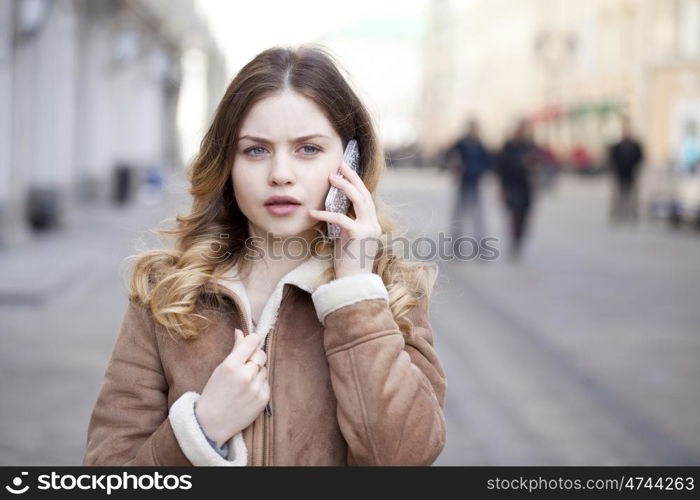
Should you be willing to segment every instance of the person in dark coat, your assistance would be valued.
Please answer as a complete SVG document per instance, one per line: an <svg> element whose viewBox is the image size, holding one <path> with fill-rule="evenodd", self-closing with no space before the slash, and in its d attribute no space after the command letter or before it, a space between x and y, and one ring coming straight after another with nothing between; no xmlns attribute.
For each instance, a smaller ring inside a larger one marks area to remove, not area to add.
<svg viewBox="0 0 700 500"><path fill-rule="evenodd" d="M472 244L480 242L484 235L483 220L483 213L479 193L480 181L484 173L491 168L491 155L481 140L478 122L474 119L470 119L467 124L465 134L456 141L446 152L446 157L458 156L459 160L455 169L457 189L450 226L450 234L454 252L464 256L470 255L474 249L468 249L463 246L463 240L465 236L473 238ZM471 228L464 232L463 227L466 220Z"/></svg>
<svg viewBox="0 0 700 500"><path fill-rule="evenodd" d="M510 219L511 257L516 258L520 256L523 242L526 232L533 193L532 169L537 159L538 149L531 138L530 125L525 121L521 121L517 126L513 134L505 143L497 158L497 171L500 181L503 197Z"/></svg>
<svg viewBox="0 0 700 500"><path fill-rule="evenodd" d="M620 221L629 220L636 221L638 216L636 186L636 180L644 158L643 148L640 142L633 137L629 120L625 119L623 125L622 138L610 148L609 159L615 183L615 190L611 210L612 221Z"/></svg>

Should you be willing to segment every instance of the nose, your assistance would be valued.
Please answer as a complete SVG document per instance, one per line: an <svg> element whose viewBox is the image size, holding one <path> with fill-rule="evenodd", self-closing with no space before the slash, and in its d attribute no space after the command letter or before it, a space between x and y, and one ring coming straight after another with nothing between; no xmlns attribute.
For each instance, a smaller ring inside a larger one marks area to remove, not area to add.
<svg viewBox="0 0 700 500"><path fill-rule="evenodd" d="M269 174L269 183L273 185L278 185L293 184L295 181L295 177L293 167L293 159L288 158L286 154L279 154L272 157L271 168Z"/></svg>

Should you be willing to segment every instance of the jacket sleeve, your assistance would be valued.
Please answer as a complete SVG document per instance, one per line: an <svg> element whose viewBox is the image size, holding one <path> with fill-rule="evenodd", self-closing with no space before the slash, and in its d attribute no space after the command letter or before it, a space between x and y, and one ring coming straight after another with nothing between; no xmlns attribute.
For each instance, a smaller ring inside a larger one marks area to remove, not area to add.
<svg viewBox="0 0 700 500"><path fill-rule="evenodd" d="M433 347L433 335L429 320L429 304L426 296L406 315L414 327L409 341L405 341L388 305L388 294L381 277L373 273L364 273L336 279L318 288L312 295L317 314L324 327L324 345L330 369L331 382L337 401L337 413L340 429L348 444L348 465L432 465L444 447L446 439L444 411L447 382L443 367Z"/></svg>
<svg viewBox="0 0 700 500"><path fill-rule="evenodd" d="M201 395L193 391L188 391L180 396L173 404L170 410L169 417L170 423L176 439L187 458L196 466L247 466L248 454L242 431L233 436L225 445L229 460L213 441L207 437L196 416L195 405Z"/></svg>
<svg viewBox="0 0 700 500"><path fill-rule="evenodd" d="M155 340L153 322L145 306L130 301L122 322L89 423L86 448L83 465L90 466L125 466L130 465L149 466L192 465L180 448L168 419L167 383L164 376Z"/></svg>
<svg viewBox="0 0 700 500"><path fill-rule="evenodd" d="M248 456L236 456L240 460L231 461L224 458L211 447L197 422L193 408L199 394L192 392L184 393L168 410L168 384L164 375L155 336L154 321L146 306L130 301L121 325L89 423L86 448L83 465L88 466L172 466L217 465L245 465ZM246 452L241 434L231 441L233 450Z"/></svg>

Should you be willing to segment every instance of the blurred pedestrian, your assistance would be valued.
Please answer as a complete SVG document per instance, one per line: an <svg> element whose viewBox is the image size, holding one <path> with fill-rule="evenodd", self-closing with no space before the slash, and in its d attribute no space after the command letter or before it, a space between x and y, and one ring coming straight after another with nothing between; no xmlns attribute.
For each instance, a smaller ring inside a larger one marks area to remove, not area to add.
<svg viewBox="0 0 700 500"><path fill-rule="evenodd" d="M627 220L636 221L638 216L636 180L644 158L642 145L637 139L633 137L630 119L624 118L621 139L610 148L609 159L612 170L615 186L611 208L611 217L614 222Z"/></svg>
<svg viewBox="0 0 700 500"><path fill-rule="evenodd" d="M513 134L505 143L497 158L497 171L500 181L504 203L509 214L510 230L510 256L515 259L521 255L523 241L526 233L533 194L532 172L538 159L538 149L532 139L531 128L527 121L523 120L518 123Z"/></svg>
<svg viewBox="0 0 700 500"><path fill-rule="evenodd" d="M478 120L470 119L467 123L464 133L445 153L446 161L449 165L451 157L458 155L459 160L454 170L457 189L450 224L450 233L453 253L457 253L457 246L464 242L459 238L470 237L478 244L484 236L483 209L479 194L480 181L484 173L491 168L491 155L481 140ZM467 230L463 232L465 221L467 225ZM458 249L463 253L463 249Z"/></svg>
<svg viewBox="0 0 700 500"><path fill-rule="evenodd" d="M160 165L151 165L147 170L144 180L142 184L140 194L142 202L147 205L154 205L161 201L163 197L164 183L164 175Z"/></svg>

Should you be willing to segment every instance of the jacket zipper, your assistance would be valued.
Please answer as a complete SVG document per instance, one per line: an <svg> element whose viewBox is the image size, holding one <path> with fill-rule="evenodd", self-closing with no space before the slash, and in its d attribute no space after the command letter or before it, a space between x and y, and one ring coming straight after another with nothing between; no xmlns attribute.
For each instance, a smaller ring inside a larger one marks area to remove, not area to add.
<svg viewBox="0 0 700 500"><path fill-rule="evenodd" d="M271 396L262 415L263 421L262 457L258 460L262 466L272 466L272 449L271 424L273 416ZM276 325L273 325L266 336L264 344L264 349L267 355L268 376L272 375L271 363L273 356L274 339L271 340L276 330ZM278 319L279 313L282 309L284 302L292 288L288 288L281 299L278 311Z"/></svg>
<svg viewBox="0 0 700 500"><path fill-rule="evenodd" d="M270 403L269 400L265 407L262 417L263 430L262 435L262 445L260 449L262 452L259 461L261 466L265 466L268 465L268 450L269 444L268 442L269 438L268 423L269 415L271 415ZM273 328L271 329L266 336L264 343L263 350L267 355L268 351L268 342L271 336ZM269 363L268 365L268 377L269 375ZM269 354L268 356L268 362L269 360Z"/></svg>
<svg viewBox="0 0 700 500"><path fill-rule="evenodd" d="M271 398L265 407L262 416L262 433L258 430L257 419L254 423L253 431L254 441L261 444L257 447L254 447L251 453L251 461L253 465L265 466L269 464L271 460L271 452L268 434L269 420L272 416ZM270 372L269 368L271 359L270 353L268 353L268 342L275 328L273 326L266 336L263 348L267 355L268 376ZM241 305L239 301L235 301L244 319L246 334L250 334L249 321L245 308ZM278 311L281 310L284 300L289 292L289 288L281 299ZM261 451L259 456L255 454L256 449Z"/></svg>
<svg viewBox="0 0 700 500"><path fill-rule="evenodd" d="M271 330L266 336L264 344L263 351L266 353L268 362L270 358L268 350L268 341L271 335L272 331L272 328ZM264 410L265 414L269 416L272 414L271 403L271 397L270 399L266 405ZM268 376L269 374L269 364L268 366Z"/></svg>
<svg viewBox="0 0 700 500"><path fill-rule="evenodd" d="M272 453L272 434L271 430L272 418L272 411L271 396L265 408L264 417L264 425L266 440L264 448L265 454L263 461L266 466L272 465L271 455ZM269 347L266 347L266 352L268 355L268 359L271 360L273 356L274 346L274 337L269 342ZM273 327L266 337L266 341L272 337L273 333L277 328ZM268 376L271 376L272 371L268 369ZM282 303L280 303L280 310L282 306Z"/></svg>
<svg viewBox="0 0 700 500"><path fill-rule="evenodd" d="M270 430L272 415L271 397L265 407L262 418L263 429L262 444L262 455L258 460L261 466L271 466L271 441ZM276 329L276 325L273 325L265 339L263 349L267 355L268 377L272 374L271 367L273 340L270 340ZM289 290L282 297L278 311L282 309L282 305L289 291Z"/></svg>

